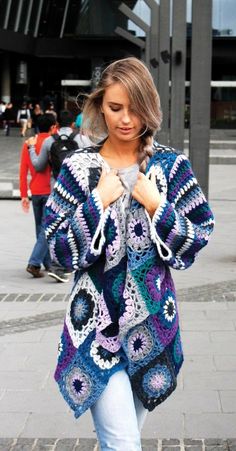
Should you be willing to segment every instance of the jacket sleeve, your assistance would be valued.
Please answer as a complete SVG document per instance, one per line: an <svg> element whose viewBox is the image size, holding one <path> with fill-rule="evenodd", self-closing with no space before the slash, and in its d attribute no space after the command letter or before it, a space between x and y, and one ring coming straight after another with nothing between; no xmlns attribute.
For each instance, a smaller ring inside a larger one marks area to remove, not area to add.
<svg viewBox="0 0 236 451"><path fill-rule="evenodd" d="M194 175L189 161L185 155L178 155L174 162L169 174L168 186L166 195L161 194L161 202L152 219L147 215L150 226L151 236L152 240L156 243L160 256L167 264L175 269L186 269L193 263L198 252L208 243L209 237L213 230L214 224L214 219L213 214L199 185Z"/></svg>
<svg viewBox="0 0 236 451"><path fill-rule="evenodd" d="M47 202L45 212L45 227L46 235L49 245L52 258L64 267L75 269L85 268L91 265L98 259L102 252L105 241L104 229L109 212L109 207L104 211L100 196L95 188L90 194L88 191L88 178L84 171L73 165L73 157L64 160L62 167L52 193Z"/></svg>
<svg viewBox="0 0 236 451"><path fill-rule="evenodd" d="M21 153L20 166L19 177L20 181L19 185L21 198L29 197L28 196L28 184L27 177L29 169L29 167L27 159L28 151L26 143L24 143L22 149Z"/></svg>

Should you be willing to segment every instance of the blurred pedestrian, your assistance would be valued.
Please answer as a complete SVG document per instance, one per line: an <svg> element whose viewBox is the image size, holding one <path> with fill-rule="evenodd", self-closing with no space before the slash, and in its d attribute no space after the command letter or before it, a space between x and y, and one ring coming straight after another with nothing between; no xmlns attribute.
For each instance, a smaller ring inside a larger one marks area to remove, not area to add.
<svg viewBox="0 0 236 451"><path fill-rule="evenodd" d="M32 124L34 128L35 134L37 134L39 130L38 129L38 121L39 117L43 114L43 112L40 106L40 104L35 104L34 108L31 114L32 120Z"/></svg>
<svg viewBox="0 0 236 451"><path fill-rule="evenodd" d="M0 126L4 125L3 124L3 115L5 111L6 107L6 102L5 102L1 100L0 103Z"/></svg>
<svg viewBox="0 0 236 451"><path fill-rule="evenodd" d="M81 148L89 146L91 143L89 139L85 136L82 136L78 133L74 133L74 115L70 112L65 110L60 112L59 119L59 129L56 135L67 143L67 139L71 138L77 144L77 148ZM35 138L33 137L28 140L29 149L31 161L36 171L41 171L45 169L51 159L50 153L53 145L56 141L56 137L54 134L43 142L42 148L40 153L38 156L34 146L35 144ZM48 275L54 279L58 282L64 283L69 281L69 277L68 277L71 272L67 268L60 265L55 261L53 261ZM54 168L52 167L54 173Z"/></svg>
<svg viewBox="0 0 236 451"><path fill-rule="evenodd" d="M20 109L18 110L17 117L17 123L20 124L21 129L20 132L21 136L24 138L27 130L27 126L28 122L31 118L30 112L28 108L27 107L27 103L25 102L23 102Z"/></svg>
<svg viewBox="0 0 236 451"><path fill-rule="evenodd" d="M8 136L10 135L10 130L11 126L15 121L16 118L15 113L13 106L14 105L10 102L8 103L7 103L5 111L3 114L4 123L5 127L5 135Z"/></svg>
<svg viewBox="0 0 236 451"><path fill-rule="evenodd" d="M28 189L30 189L35 222L37 240L35 244L29 259L26 271L30 273L33 277L38 278L44 275L41 270L41 265L44 265L45 269L49 270L51 266L51 259L49 253L48 246L45 237L45 233L42 227L42 222L45 204L51 191L51 167L48 163L42 172L36 172L31 162L28 150L28 142L26 141L23 146L21 154L20 167L20 192L23 211L27 213L30 207L30 202L28 194ZM39 154L44 140L49 137L55 126L55 117L50 114L40 115L38 122L39 133L36 138L35 147L36 154ZM30 172L30 180L28 183L28 175Z"/></svg>
<svg viewBox="0 0 236 451"><path fill-rule="evenodd" d="M48 107L45 112L46 113L50 113L54 115L56 120L57 120L57 112L55 111L55 107L53 103L51 101Z"/></svg>

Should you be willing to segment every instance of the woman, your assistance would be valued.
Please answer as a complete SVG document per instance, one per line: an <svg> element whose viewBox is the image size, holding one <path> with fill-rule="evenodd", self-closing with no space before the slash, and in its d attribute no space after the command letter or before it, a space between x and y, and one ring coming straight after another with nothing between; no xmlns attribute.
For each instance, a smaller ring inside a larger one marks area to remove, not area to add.
<svg viewBox="0 0 236 451"><path fill-rule="evenodd" d="M21 133L21 137L25 137L26 132L27 130L27 126L28 122L31 118L30 111L27 106L27 104L28 103L24 102L23 103L18 111L17 116L17 123L20 124L21 130L20 135Z"/></svg>
<svg viewBox="0 0 236 451"><path fill-rule="evenodd" d="M152 410L169 396L176 387L176 378L183 361L174 284L169 269L186 269L191 265L200 249L206 245L213 226L213 216L204 196L194 176L187 158L173 149L153 142L154 135L160 129L161 117L159 97L150 74L144 64L132 57L112 63L103 73L99 86L87 99L83 112L83 126L91 138L106 137L99 144L76 153L65 160L54 190L47 204L46 231L53 256L64 266L73 268L76 273L59 348L58 364L55 376L64 397L77 417L90 407L102 451L108 450L141 450L140 431L148 410Z"/></svg>

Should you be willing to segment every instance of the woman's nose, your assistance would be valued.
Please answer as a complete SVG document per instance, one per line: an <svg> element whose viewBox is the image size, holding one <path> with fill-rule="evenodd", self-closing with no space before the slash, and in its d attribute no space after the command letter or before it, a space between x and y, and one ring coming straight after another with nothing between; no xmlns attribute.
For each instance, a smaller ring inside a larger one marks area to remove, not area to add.
<svg viewBox="0 0 236 451"><path fill-rule="evenodd" d="M122 119L123 123L129 123L130 121L130 114L128 110L124 110L123 113Z"/></svg>

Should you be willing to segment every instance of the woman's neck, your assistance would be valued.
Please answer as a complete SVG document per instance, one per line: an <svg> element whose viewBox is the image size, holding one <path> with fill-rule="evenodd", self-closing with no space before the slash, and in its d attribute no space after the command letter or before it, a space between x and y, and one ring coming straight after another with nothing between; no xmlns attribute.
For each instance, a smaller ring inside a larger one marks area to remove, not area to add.
<svg viewBox="0 0 236 451"><path fill-rule="evenodd" d="M138 158L139 146L140 145L139 141L121 142L117 142L112 140L108 138L103 145L100 151L101 156L107 161L110 166L115 167L125 167L138 162Z"/></svg>

